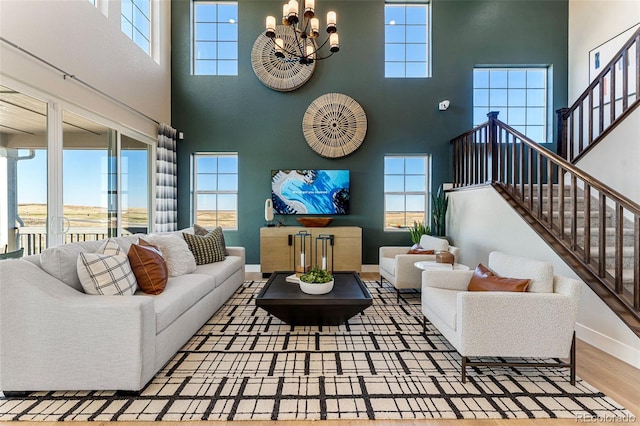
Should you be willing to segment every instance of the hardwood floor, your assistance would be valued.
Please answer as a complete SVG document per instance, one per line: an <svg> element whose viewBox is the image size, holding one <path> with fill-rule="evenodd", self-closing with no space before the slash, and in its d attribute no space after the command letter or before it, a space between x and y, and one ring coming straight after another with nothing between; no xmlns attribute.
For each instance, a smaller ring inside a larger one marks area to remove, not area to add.
<svg viewBox="0 0 640 426"><path fill-rule="evenodd" d="M578 340L577 345L577 375L628 409L635 417L624 419L609 418L596 420L592 419L579 420L573 419L497 420L411 420L395 421L391 420L361 421L348 420L340 421L329 420L321 422L329 426L390 426L394 425L405 426L444 426L448 425L463 426L477 425L486 426L517 426L521 425L538 426L552 425L554 426L573 425L577 423L600 424L640 424L640 370L633 367L603 352L588 344ZM265 421L237 421L229 422L213 421L211 422L73 422L73 426L148 426L152 424L162 426L176 425L183 426L223 425L252 426L272 426L277 422ZM281 421L288 426L296 426L317 423L309 421ZM362 278L368 280L379 280L379 275L374 273L361 273ZM260 273L247 273L247 279L254 280L262 279ZM54 425L61 425L57 422L36 422L37 426ZM0 425L10 425L10 422L0 422ZM20 421L21 425L30 423Z"/></svg>

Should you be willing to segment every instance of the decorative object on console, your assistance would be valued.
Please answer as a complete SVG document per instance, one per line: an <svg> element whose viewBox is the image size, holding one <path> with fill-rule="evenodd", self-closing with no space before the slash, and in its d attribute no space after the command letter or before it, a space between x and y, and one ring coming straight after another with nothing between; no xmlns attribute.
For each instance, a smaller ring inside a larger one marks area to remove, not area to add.
<svg viewBox="0 0 640 426"><path fill-rule="evenodd" d="M297 217L296 219L302 226L309 227L324 227L328 225L332 222L333 218L329 217Z"/></svg>
<svg viewBox="0 0 640 426"><path fill-rule="evenodd" d="M306 83L311 77L315 69L315 62L308 64L302 64L298 61L286 61L276 57L274 53L273 42L262 34L260 34L254 44L251 53L251 62L253 70L259 80L267 87L273 90L284 92L292 91L297 89ZM296 41L293 34L288 31L286 26L278 25L275 30L277 38L283 41L284 44L291 47L295 45Z"/></svg>
<svg viewBox="0 0 640 426"><path fill-rule="evenodd" d="M265 200L265 209L264 213L266 222L268 227L272 227L274 226L273 221L274 217L273 208L273 203L271 199L270 198Z"/></svg>
<svg viewBox="0 0 640 426"><path fill-rule="evenodd" d="M293 263L295 275L301 275L307 272L310 268L309 262L313 259L311 234L306 231L300 231L292 236L293 240Z"/></svg>
<svg viewBox="0 0 640 426"><path fill-rule="evenodd" d="M301 20L299 12L299 4L297 0L291 0L283 6L282 23L286 29L290 29L287 43L277 32L275 16L267 16L265 37L270 41L272 53L280 60L286 62L296 62L305 66L314 64L316 60L326 59L339 51L339 40L336 23L337 17L335 11L328 11L327 16L326 31L328 35L326 40L318 47L315 40L320 36L319 28L321 22L315 16L315 0L305 0ZM321 57L319 52L328 42L330 52L327 56Z"/></svg>
<svg viewBox="0 0 640 426"><path fill-rule="evenodd" d="M367 120L365 112L356 101L347 95L336 93L329 93L319 97L311 103L304 114L302 126L305 139L312 150L324 157L335 158L347 156L360 147L365 137L367 129Z"/></svg>

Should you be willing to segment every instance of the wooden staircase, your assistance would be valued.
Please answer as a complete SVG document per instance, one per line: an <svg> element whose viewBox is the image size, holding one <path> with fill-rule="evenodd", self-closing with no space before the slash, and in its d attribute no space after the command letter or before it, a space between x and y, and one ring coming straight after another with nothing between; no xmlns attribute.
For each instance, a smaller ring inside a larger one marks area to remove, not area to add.
<svg viewBox="0 0 640 426"><path fill-rule="evenodd" d="M559 156L533 141L497 119L497 113L490 113L488 122L454 139L454 189L491 184L523 218L602 300L640 337L640 205L597 180Z"/></svg>
<svg viewBox="0 0 640 426"><path fill-rule="evenodd" d="M607 136L640 105L640 27L595 78L572 106L557 111L558 119L557 137L558 153L553 153L497 119L498 112L488 113L488 122L453 139L454 159L453 175L454 189L479 185L492 185L530 225L563 259L590 288L640 337L640 205L614 190L573 165Z"/></svg>

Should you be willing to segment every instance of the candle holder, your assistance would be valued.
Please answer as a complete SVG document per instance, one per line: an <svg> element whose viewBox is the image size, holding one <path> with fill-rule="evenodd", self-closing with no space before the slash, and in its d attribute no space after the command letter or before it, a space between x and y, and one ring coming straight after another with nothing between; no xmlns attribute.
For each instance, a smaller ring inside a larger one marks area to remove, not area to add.
<svg viewBox="0 0 640 426"><path fill-rule="evenodd" d="M313 258L312 239L311 233L305 231L301 231L293 235L293 261L294 271L297 277L305 273L310 270L310 262Z"/></svg>
<svg viewBox="0 0 640 426"><path fill-rule="evenodd" d="M316 257L315 260L315 264L317 268L324 270L332 274L334 265L333 257L334 235L326 234L320 234L316 237L315 246Z"/></svg>

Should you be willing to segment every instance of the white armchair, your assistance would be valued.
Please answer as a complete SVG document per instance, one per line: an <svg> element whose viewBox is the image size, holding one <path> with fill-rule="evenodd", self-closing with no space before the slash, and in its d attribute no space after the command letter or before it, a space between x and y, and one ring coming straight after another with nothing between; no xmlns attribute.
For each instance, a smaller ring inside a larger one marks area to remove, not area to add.
<svg viewBox="0 0 640 426"><path fill-rule="evenodd" d="M462 356L462 381L466 382L466 366L550 366L570 368L570 382L575 384L575 325L583 282L569 278L554 275L552 265L548 263L504 254L493 251L489 257L488 267L499 275L514 278L531 278L528 292L466 291L474 271L422 271L422 310L425 317L425 330L427 319L442 333ZM468 357L569 358L569 362L534 363L514 362L492 362L470 361Z"/></svg>
<svg viewBox="0 0 640 426"><path fill-rule="evenodd" d="M435 254L408 254L410 247L387 246L379 247L379 271L381 279L385 279L389 282L396 288L397 299L399 302L400 289L411 288L421 288L421 270L414 266L415 262L422 261L435 261ZM420 242L420 246L425 250L444 251L449 251L457 258L460 249L450 245L446 239L439 238L426 235L422 235Z"/></svg>

